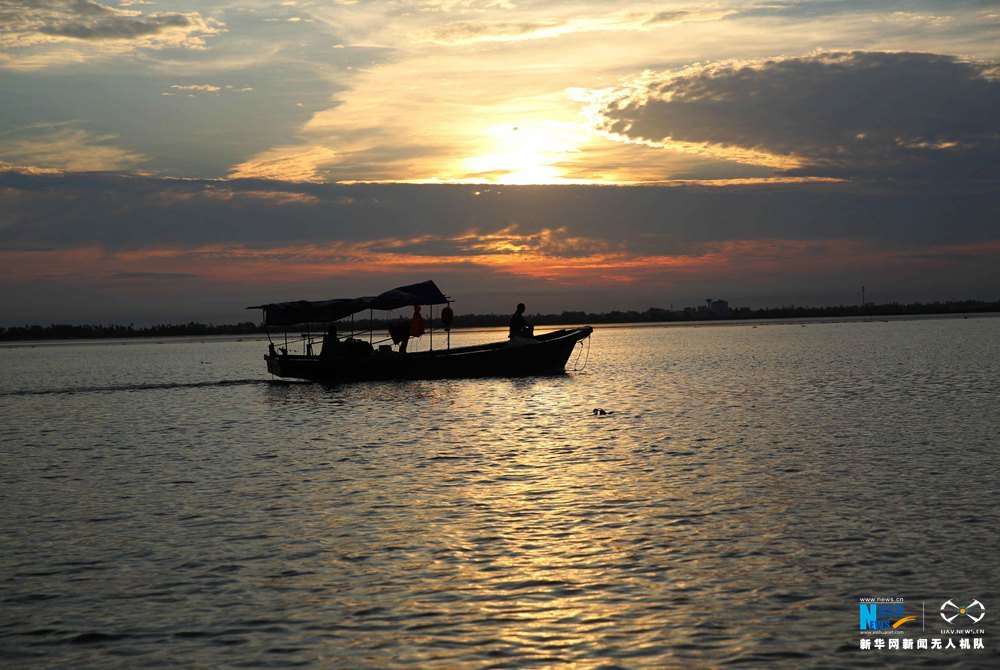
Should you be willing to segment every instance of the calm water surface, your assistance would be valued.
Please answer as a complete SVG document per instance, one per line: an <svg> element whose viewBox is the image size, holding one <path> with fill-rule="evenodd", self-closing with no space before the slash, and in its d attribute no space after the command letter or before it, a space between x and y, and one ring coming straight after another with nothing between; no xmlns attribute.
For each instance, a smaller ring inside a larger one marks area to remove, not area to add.
<svg viewBox="0 0 1000 670"><path fill-rule="evenodd" d="M0 666L9 667L509 667L854 667L886 664L997 667L1000 611L1000 454L1000 318L853 323L597 328L583 371L555 377L363 384L338 387L272 381L263 370L264 343L245 339L0 347ZM937 609L948 599L983 602L987 609L985 651L859 651L858 600L861 596L905 596L908 615L926 603L928 635L938 632Z"/></svg>

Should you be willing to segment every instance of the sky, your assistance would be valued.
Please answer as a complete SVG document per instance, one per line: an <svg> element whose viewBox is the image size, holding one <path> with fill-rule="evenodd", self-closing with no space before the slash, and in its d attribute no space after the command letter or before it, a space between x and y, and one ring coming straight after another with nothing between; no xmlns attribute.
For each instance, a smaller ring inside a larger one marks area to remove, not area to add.
<svg viewBox="0 0 1000 670"><path fill-rule="evenodd" d="M857 304L862 294L876 303L1000 298L1000 4L994 1L720 0L713 2L598 2L458 0L384 1L0 0L0 324L232 322L260 317L247 304L366 295L430 278L455 300L455 312L508 312L522 300L530 312L676 308L724 298L733 306Z"/></svg>

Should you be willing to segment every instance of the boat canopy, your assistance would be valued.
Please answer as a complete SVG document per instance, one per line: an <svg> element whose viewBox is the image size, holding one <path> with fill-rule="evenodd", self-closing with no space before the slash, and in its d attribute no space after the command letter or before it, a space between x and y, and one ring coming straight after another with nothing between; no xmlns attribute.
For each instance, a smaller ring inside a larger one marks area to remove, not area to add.
<svg viewBox="0 0 1000 670"><path fill-rule="evenodd" d="M420 283L397 287L373 297L342 298L319 301L295 301L251 306L246 309L263 309L265 325L290 325L306 323L317 323L335 321L350 315L370 309L389 310L416 305L428 305L445 304L451 301L438 289L434 281L429 280Z"/></svg>

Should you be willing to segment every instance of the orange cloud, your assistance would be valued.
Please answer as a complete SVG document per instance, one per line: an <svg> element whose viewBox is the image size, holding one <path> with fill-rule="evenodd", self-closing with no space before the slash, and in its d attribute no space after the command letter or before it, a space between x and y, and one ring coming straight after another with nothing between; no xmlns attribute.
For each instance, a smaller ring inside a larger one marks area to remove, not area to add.
<svg viewBox="0 0 1000 670"><path fill-rule="evenodd" d="M1000 240L974 244L887 250L874 248L859 240L736 240L698 244L685 253L641 253L597 239L569 236L563 228L522 234L511 228L492 233L469 232L452 237L432 236L259 248L212 245L144 249L114 252L92 247L63 250L13 251L0 253L0 279L61 281L68 283L86 279L135 280L154 277L158 280L261 284L322 281L330 278L422 273L437 276L471 273L524 278L565 286L588 286L641 283L662 286L682 277L738 281L761 281L847 275L869 268L919 267L953 261L957 258L993 257L1000 254Z"/></svg>

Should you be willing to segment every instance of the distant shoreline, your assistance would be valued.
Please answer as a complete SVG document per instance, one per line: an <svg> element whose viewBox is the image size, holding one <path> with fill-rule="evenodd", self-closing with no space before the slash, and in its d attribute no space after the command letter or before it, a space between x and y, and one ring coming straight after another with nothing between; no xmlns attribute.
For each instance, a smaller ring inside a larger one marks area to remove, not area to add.
<svg viewBox="0 0 1000 670"><path fill-rule="evenodd" d="M759 309L739 308L724 314L716 314L704 308L676 311L654 308L643 311L615 311L604 313L588 313L580 311L568 311L557 314L529 314L529 322L540 326L576 324L609 325L613 324L654 325L658 324L693 325L725 324L735 322L762 322L788 320L855 319L877 319L885 317L970 316L1000 313L1000 301L970 301L957 302L821 307L784 307ZM214 325L191 322L184 324L164 324L145 327L114 325L78 325L62 324L19 326L0 328L0 341L82 340L214 336L265 335L267 331L263 325L249 321L233 324ZM507 326L509 315L486 314L459 315L455 316L454 330ZM391 323L406 317L392 319L377 319L371 322L377 330ZM357 319L355 323L355 332L367 330L368 319ZM433 325L436 330L444 326L435 318ZM337 324L343 333L346 322L342 321ZM289 330L308 330L303 327ZM271 328L273 333L281 328Z"/></svg>

